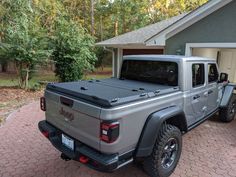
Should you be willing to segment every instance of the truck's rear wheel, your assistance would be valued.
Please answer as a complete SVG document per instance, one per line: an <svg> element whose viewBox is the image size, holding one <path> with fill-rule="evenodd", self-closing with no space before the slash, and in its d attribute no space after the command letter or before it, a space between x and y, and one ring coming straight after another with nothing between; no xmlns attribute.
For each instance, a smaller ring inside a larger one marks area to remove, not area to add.
<svg viewBox="0 0 236 177"><path fill-rule="evenodd" d="M149 176L154 177L167 177L171 175L171 174L174 170L179 160L181 154L182 146L182 136L180 130L176 127L172 125L166 124L165 123L162 127L161 131L160 131L151 155L145 159L143 165L144 169Z"/></svg>
<svg viewBox="0 0 236 177"><path fill-rule="evenodd" d="M227 107L220 109L219 113L219 117L222 122L231 122L233 119L234 121L234 119L236 112L236 99L235 101L234 96L232 96L229 103Z"/></svg>

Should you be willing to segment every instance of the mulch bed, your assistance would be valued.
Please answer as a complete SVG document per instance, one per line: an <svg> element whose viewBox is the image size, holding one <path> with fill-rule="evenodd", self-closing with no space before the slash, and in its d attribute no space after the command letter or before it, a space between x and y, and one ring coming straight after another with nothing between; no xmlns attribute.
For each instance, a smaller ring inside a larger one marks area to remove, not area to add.
<svg viewBox="0 0 236 177"><path fill-rule="evenodd" d="M4 123L6 118L10 113L24 105L29 103L33 101L39 100L39 99L43 94L43 90L37 91L28 91L17 88L8 88L0 87L0 125Z"/></svg>

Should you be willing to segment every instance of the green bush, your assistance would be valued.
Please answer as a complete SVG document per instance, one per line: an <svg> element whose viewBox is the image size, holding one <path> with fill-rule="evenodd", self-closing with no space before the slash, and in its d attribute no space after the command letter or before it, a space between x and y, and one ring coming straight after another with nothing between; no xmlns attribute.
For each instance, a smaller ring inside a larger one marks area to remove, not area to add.
<svg viewBox="0 0 236 177"><path fill-rule="evenodd" d="M37 91L42 89L40 88L44 87L39 83L32 83L34 84L30 85L30 90L33 91Z"/></svg>
<svg viewBox="0 0 236 177"><path fill-rule="evenodd" d="M77 23L73 21L67 20L60 18L60 20L57 20L55 24L55 30L56 28L55 34L53 38L53 42L54 50L52 57L55 62L56 70L55 69L56 76L58 76L62 82L67 82L71 81L80 80L83 76L84 71L92 70L94 66L96 60L96 56L93 49L94 43L94 39Z"/></svg>

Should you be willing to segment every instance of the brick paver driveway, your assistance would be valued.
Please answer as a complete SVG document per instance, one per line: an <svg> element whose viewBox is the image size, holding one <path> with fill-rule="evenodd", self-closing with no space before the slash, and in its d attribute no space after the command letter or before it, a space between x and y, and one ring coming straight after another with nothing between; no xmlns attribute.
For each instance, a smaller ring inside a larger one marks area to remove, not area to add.
<svg viewBox="0 0 236 177"><path fill-rule="evenodd" d="M131 164L113 173L109 174L97 172L86 167L77 162L72 161L66 162L60 159L60 153L52 147L48 140L41 135L37 128L37 122L44 118L44 113L39 110L38 103L32 103L22 108L10 116L6 124L0 128L0 177L31 177L42 177L46 176L53 177L73 177L116 177L120 176L125 177L146 177L142 170ZM213 118L190 132L183 137L183 150L179 165L177 167L172 177L206 177L210 176L215 177L236 177L236 121L229 124L222 123L217 120L217 118Z"/></svg>

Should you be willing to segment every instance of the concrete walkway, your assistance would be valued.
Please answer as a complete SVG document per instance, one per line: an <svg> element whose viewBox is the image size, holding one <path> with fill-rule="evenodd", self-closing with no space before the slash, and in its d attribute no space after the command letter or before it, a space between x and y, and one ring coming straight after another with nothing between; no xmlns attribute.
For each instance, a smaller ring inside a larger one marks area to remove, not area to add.
<svg viewBox="0 0 236 177"><path fill-rule="evenodd" d="M47 139L42 136L38 130L37 125L40 120L44 119L44 113L40 111L38 102L34 102L11 114L5 124L0 129L0 177L42 177L46 176L51 177L118 177L146 177L145 173L143 173L142 169L138 169L135 165L131 164L113 173L108 174L94 171L77 162L72 161L66 162L60 159L60 154L50 143ZM216 117L204 123L187 134L183 138L183 152L179 164L171 177L236 177L236 120L231 123L227 124L219 122Z"/></svg>

